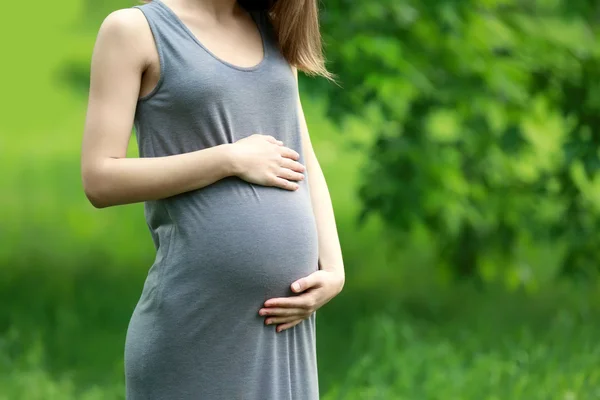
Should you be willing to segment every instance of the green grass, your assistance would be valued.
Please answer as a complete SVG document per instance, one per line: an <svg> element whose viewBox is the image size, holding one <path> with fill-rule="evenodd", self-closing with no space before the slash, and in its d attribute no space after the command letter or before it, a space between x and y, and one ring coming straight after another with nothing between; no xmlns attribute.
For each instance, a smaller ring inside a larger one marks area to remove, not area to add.
<svg viewBox="0 0 600 400"><path fill-rule="evenodd" d="M358 307L370 304L363 314L346 326L353 339L347 349L349 362L345 375L334 383L324 399L521 399L525 400L548 399L600 399L600 346L596 338L600 328L598 320L598 293L594 291L576 294L573 289L561 291L557 289L531 296L520 294L490 291L482 293L472 287L450 289L430 288L432 292L396 296L387 303L380 294L381 310L372 312L374 292L364 293L364 304L357 297L351 303Z"/></svg>
<svg viewBox="0 0 600 400"><path fill-rule="evenodd" d="M597 339L600 328L600 297L597 291L581 288L556 288L533 295L506 292L499 289L482 291L468 284L453 287L433 286L426 292L382 284L379 290L359 290L350 280L347 290L318 313L318 349L321 387L324 400L343 399L466 399L546 400L595 399L600 397L600 344ZM135 289L126 290L130 277L105 277L103 283L98 273L81 278L73 296L76 301L60 300L55 290L42 294L28 304L33 307L24 315L25 308L15 311L21 315L0 341L0 399L123 399L123 390L121 350L128 313L123 303L133 305ZM102 295L102 287L112 281L111 296ZM46 305L45 309L33 306L38 302ZM26 303L23 295L16 303ZM20 289L31 289L24 284Z"/></svg>

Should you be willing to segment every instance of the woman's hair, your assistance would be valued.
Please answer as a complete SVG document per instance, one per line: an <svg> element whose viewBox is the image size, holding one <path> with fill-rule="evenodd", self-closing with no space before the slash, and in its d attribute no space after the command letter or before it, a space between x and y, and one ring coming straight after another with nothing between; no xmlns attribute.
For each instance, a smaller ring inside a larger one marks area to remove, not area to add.
<svg viewBox="0 0 600 400"><path fill-rule="evenodd" d="M319 24L317 0L238 0L239 4L249 10L265 10L274 29L280 49L289 64L309 75L319 75L334 81L334 75L327 70L323 53L323 47ZM148 3L153 0L140 0L144 3Z"/></svg>

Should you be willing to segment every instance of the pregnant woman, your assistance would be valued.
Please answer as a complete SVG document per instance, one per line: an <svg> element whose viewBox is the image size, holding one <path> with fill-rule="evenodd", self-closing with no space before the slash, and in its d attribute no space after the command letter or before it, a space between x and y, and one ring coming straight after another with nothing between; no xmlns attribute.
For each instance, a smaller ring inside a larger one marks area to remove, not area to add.
<svg viewBox="0 0 600 400"><path fill-rule="evenodd" d="M96 208L141 202L157 253L128 326L125 347L125 371L127 400L314 400L319 398L315 334L315 311L337 295L344 285L344 268L331 201L326 182L312 147L298 93L297 70L332 78L323 63L316 0L241 1L229 0L157 0L112 12L101 25L92 57L89 102L82 149L82 175L85 194ZM135 127L140 158L126 158L131 129Z"/></svg>

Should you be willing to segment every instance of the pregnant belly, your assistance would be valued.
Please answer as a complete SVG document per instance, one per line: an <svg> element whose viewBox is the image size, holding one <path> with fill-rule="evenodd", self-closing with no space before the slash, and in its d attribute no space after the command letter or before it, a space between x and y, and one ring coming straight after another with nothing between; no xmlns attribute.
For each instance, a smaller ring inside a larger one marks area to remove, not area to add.
<svg viewBox="0 0 600 400"><path fill-rule="evenodd" d="M318 266L318 242L316 226L306 181L301 182L298 190L293 192L278 188L251 184L232 176L205 188L169 198L166 205L174 225L169 251L164 260L165 272L163 276L166 291L171 289L187 294L191 298L200 291L203 295L261 301L272 297L292 295L289 287L292 282L317 270Z"/></svg>

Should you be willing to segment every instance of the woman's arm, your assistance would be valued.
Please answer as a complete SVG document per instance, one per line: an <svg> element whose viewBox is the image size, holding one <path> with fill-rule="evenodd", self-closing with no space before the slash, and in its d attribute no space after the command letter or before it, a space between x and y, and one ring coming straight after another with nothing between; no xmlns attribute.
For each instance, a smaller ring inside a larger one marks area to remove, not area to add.
<svg viewBox="0 0 600 400"><path fill-rule="evenodd" d="M207 185L232 174L231 161L225 146L219 146L206 150L168 157L146 158L126 158L126 152L131 133L137 100L139 96L141 77L150 61L153 49L148 41L149 27L140 11L130 9L114 11L104 21L100 28L92 57L89 100L82 149L82 174L84 190L91 203L97 208L163 198Z"/></svg>
<svg viewBox="0 0 600 400"><path fill-rule="evenodd" d="M319 263L320 269L333 272L340 278L340 290L341 292L345 279L345 274L341 248L338 236L333 207L327 184L319 162L313 149L306 121L302 107L299 92L298 95L298 106L299 122L301 127L304 158L309 178L308 182L311 196L311 201L317 225L319 241ZM297 69L293 69L297 80Z"/></svg>
<svg viewBox="0 0 600 400"><path fill-rule="evenodd" d="M304 167L296 161L300 156L269 135L253 135L235 143L216 146L206 149L173 156L142 158L125 158L131 134L143 74L153 59L157 65L158 56L151 31L145 18L139 10L131 8L114 11L103 22L99 31L92 58L89 100L82 147L81 167L84 191L91 203L99 208L163 198L207 186L227 176L236 175L250 182L295 190L298 186L293 180L302 180Z"/></svg>
<svg viewBox="0 0 600 400"><path fill-rule="evenodd" d="M313 149L301 104L300 96L298 92L298 116L301 129L302 145L306 166L309 176L309 186L313 210L317 224L319 252L319 270L290 284L292 291L298 294L293 296L267 299L259 310L259 315L265 317L265 325L276 325L276 331L280 332L298 324L307 318L341 292L345 283L345 273L340 245L330 196L324 175ZM297 70L293 68L294 73L297 79Z"/></svg>

